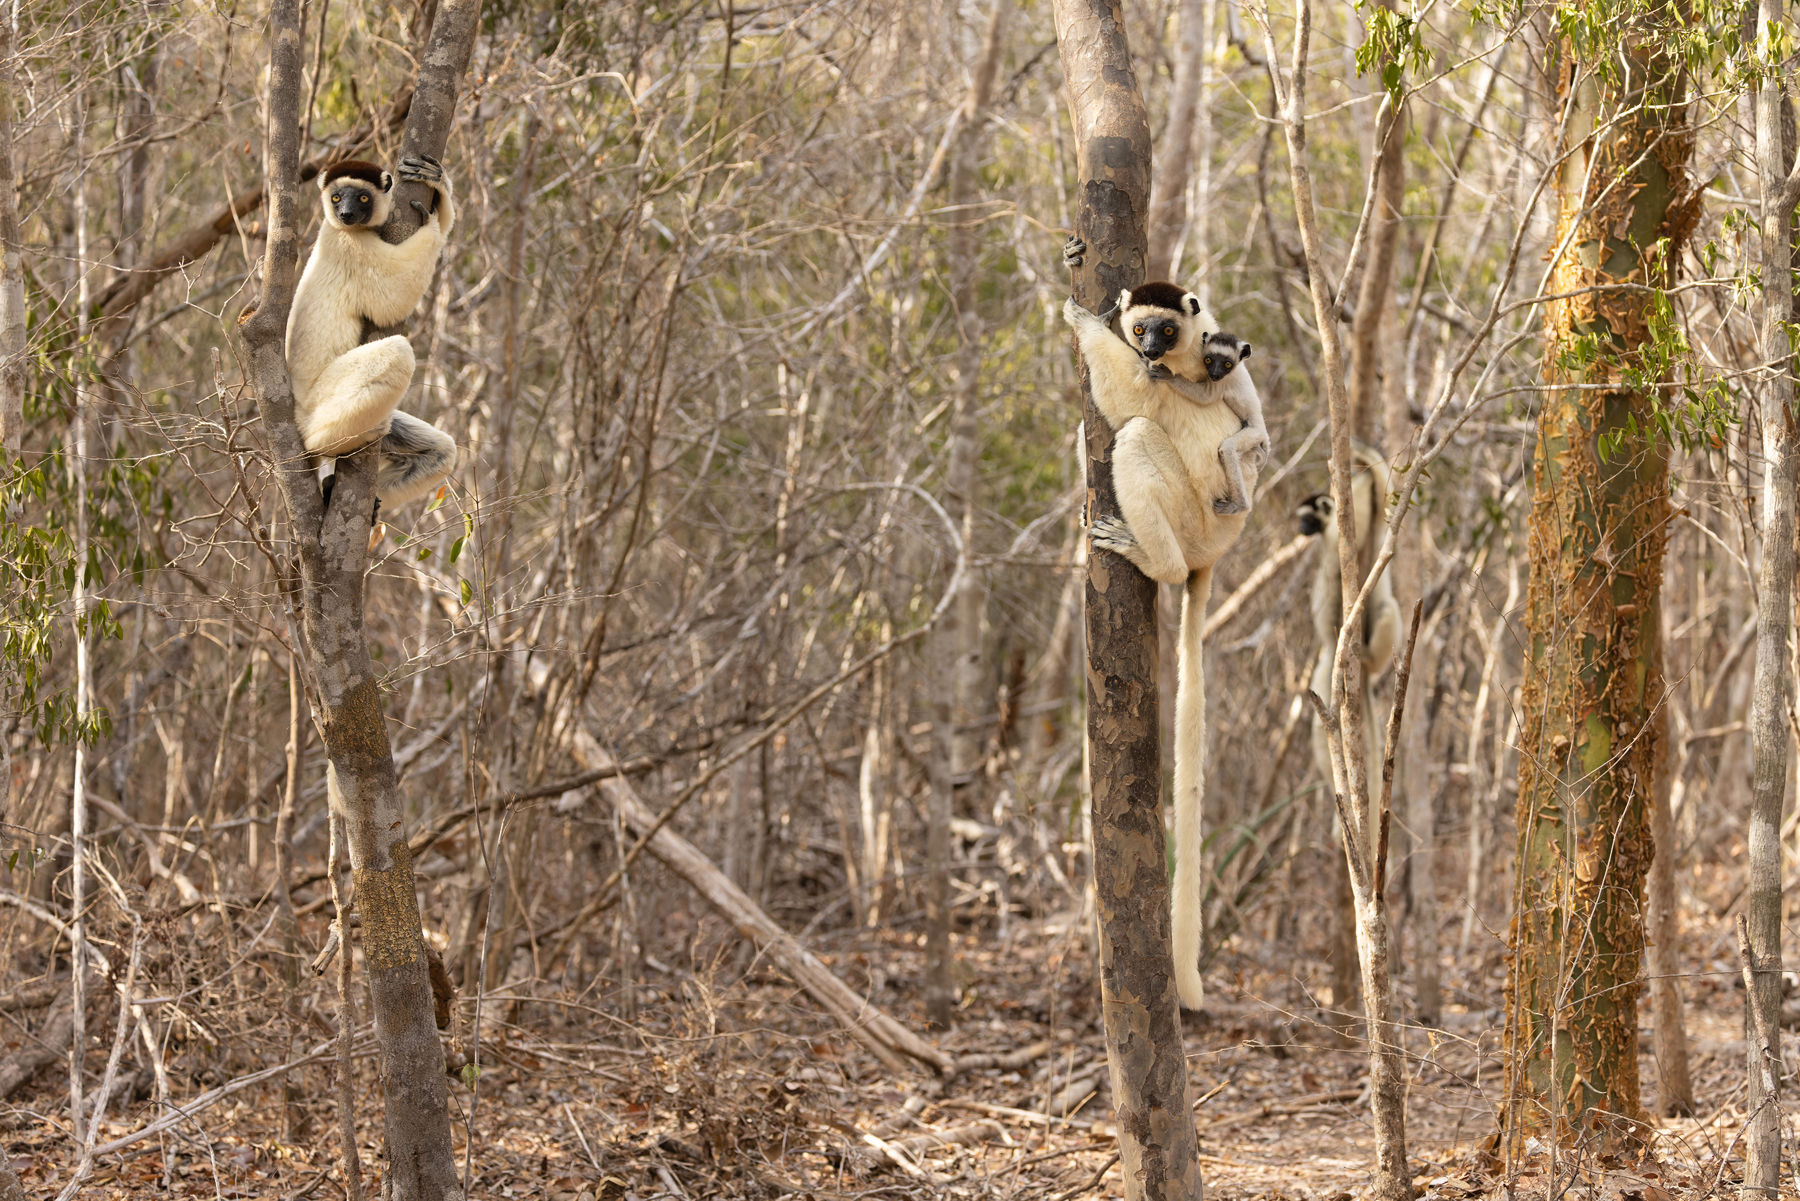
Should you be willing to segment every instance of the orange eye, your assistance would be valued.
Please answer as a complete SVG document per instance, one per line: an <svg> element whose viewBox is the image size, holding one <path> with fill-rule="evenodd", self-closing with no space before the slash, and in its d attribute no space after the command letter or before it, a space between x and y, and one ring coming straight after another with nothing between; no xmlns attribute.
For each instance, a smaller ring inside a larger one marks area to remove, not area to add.
<svg viewBox="0 0 1800 1201"><path fill-rule="evenodd" d="M365 204L369 203L370 199L369 195L367 193L359 195L359 201Z"/></svg>
<svg viewBox="0 0 1800 1201"><path fill-rule="evenodd" d="M1212 366L1214 361L1212 356L1205 356L1203 360L1205 366L1210 367Z"/></svg>
<svg viewBox="0 0 1800 1201"><path fill-rule="evenodd" d="M1165 326L1162 332L1164 337L1174 337L1176 332L1174 327L1170 326Z"/></svg>
<svg viewBox="0 0 1800 1201"><path fill-rule="evenodd" d="M1142 336L1144 332L1144 327L1141 325L1137 325L1133 327L1133 335Z"/></svg>
<svg viewBox="0 0 1800 1201"><path fill-rule="evenodd" d="M339 203L341 199L341 194L335 193L329 198L333 204Z"/></svg>

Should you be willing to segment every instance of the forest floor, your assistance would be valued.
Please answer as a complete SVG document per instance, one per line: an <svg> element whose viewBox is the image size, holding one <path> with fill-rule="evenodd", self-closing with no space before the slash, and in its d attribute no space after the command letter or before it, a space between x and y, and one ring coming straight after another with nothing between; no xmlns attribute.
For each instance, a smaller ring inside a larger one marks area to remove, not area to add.
<svg viewBox="0 0 1800 1201"><path fill-rule="evenodd" d="M887 1070L766 964L731 959L676 969L648 956L629 1006L608 980L578 996L546 994L511 1011L493 997L477 1092L452 1081L459 1163L473 1138L471 1197L593 1201L722 1198L998 1198L1043 1201L1122 1196L1087 941L1074 914L964 940L960 961L966 986L958 1026L938 1043L953 1054L1012 1052L1054 1038L1055 1049L1018 1070L970 1071L946 1085ZM1323 1024L1301 978L1242 959L1215 964L1207 1013L1185 1019L1191 1076L1208 1197L1351 1201L1368 1191L1373 1150L1362 1052ZM257 1085L102 1163L81 1194L97 1199L344 1197L330 1071L313 1066L285 1112L280 1084ZM1741 1170L1743 1047L1734 965L1721 959L1686 981L1690 1059L1701 1118L1658 1121L1650 1158L1638 1164L1539 1154L1517 1168L1516 1196L1646 1201L1734 1194ZM1442 1028L1410 1030L1409 1154L1419 1195L1447 1198L1503 1197L1505 1175L1483 1157L1501 1081L1499 1010L1503 971L1496 953L1474 975L1451 973ZM55 1196L74 1160L66 1138L66 1074L50 1069L0 1113L0 1134L29 1197ZM811 940L833 970L903 1020L921 1023L915 980L923 959L913 936L852 930ZM379 1124L372 1056L359 1062L359 1126L368 1196L379 1197ZM107 1123L108 1138L140 1129L152 1107L141 1098ZM1648 1029L1640 1033L1646 1105L1658 1108ZM216 1078L175 1088L177 1104Z"/></svg>

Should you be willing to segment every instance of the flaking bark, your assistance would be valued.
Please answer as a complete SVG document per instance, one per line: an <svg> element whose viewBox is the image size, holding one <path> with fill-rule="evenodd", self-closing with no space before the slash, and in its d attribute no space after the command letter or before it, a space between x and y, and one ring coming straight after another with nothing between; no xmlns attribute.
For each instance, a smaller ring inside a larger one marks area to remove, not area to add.
<svg viewBox="0 0 1800 1201"><path fill-rule="evenodd" d="M1680 18L1668 7L1628 35L1606 71L1588 69L1564 46L1560 89L1570 105L1571 152L1561 165L1557 245L1568 248L1552 266L1547 292L1571 295L1546 307L1546 383L1585 386L1546 394L1534 453L1517 820L1518 833L1506 1016L1507 1082L1503 1150L1515 1161L1529 1133L1631 1146L1648 1131L1638 1076L1637 1004L1644 939L1644 883L1653 851L1649 819L1659 740L1653 712L1661 700L1660 587L1669 510L1667 441L1653 436L1655 397L1628 388L1622 374L1650 338L1654 299L1641 285L1667 286L1699 198L1685 175L1692 144L1679 65L1658 53L1663 24ZM1584 366L1571 353L1581 338L1600 351ZM1639 290L1599 290L1607 283L1639 284Z"/></svg>
<svg viewBox="0 0 1800 1201"><path fill-rule="evenodd" d="M1203 1194L1174 982L1165 833L1160 804L1155 585L1123 559L1107 551L1089 551L1085 598L1088 657L1088 729L1092 787L1093 871L1096 896L1103 1019L1127 1195L1130 1201L1198 1201ZM1075 273L1076 299L1092 310L1104 310L1117 292L1145 280L1151 149L1148 125L1117 0L1056 0L1055 21L1077 147L1079 206L1075 227L1088 246L1086 264ZM1085 369L1081 375L1087 456L1087 521L1119 512L1111 477L1112 432L1092 401Z"/></svg>

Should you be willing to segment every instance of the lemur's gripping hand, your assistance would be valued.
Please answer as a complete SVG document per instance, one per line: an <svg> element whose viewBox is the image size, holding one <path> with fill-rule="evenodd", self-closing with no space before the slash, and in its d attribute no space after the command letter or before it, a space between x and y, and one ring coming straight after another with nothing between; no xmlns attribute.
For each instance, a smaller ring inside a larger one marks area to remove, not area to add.
<svg viewBox="0 0 1800 1201"><path fill-rule="evenodd" d="M1212 504L1215 514L1221 516L1229 516L1241 513L1248 512L1248 506L1233 500L1228 497L1222 497L1213 499Z"/></svg>
<svg viewBox="0 0 1800 1201"><path fill-rule="evenodd" d="M1149 380L1159 382L1171 380L1175 378L1174 374L1163 364L1159 362L1146 362L1146 370Z"/></svg>
<svg viewBox="0 0 1800 1201"><path fill-rule="evenodd" d="M1077 235L1071 235L1065 242L1063 250L1063 265L1067 268L1072 270L1083 265L1086 248L1086 243Z"/></svg>
<svg viewBox="0 0 1800 1201"><path fill-rule="evenodd" d="M398 169L398 173L401 179L406 181L432 183L440 182L444 177L444 172L440 161L430 156L421 155L401 159Z"/></svg>
<svg viewBox="0 0 1800 1201"><path fill-rule="evenodd" d="M415 157L404 158L399 162L398 175L404 181L421 182L437 186L444 178L444 172L440 161L426 154ZM430 209L422 202L415 199L409 202L424 222L436 207L435 197Z"/></svg>

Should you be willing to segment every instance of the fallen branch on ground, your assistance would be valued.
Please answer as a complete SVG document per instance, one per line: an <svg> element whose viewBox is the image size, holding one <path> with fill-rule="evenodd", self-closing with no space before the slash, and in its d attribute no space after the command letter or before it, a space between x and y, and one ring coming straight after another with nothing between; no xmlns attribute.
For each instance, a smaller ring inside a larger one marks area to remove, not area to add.
<svg viewBox="0 0 1800 1201"><path fill-rule="evenodd" d="M1284 1103L1266 1102L1256 1108L1223 1116L1200 1126L1202 1130L1223 1129L1264 1117L1305 1113L1323 1104L1355 1101L1367 1095L1367 1087L1365 1085L1305 1096Z"/></svg>
<svg viewBox="0 0 1800 1201"><path fill-rule="evenodd" d="M601 781L601 793L636 832L654 831L648 843L649 853L689 884L740 933L784 970L820 1005L891 1070L905 1072L904 1055L942 1074L950 1073L953 1060L848 987L705 857L697 848L665 826L658 828L659 819L624 778L616 776ZM591 771L609 766L610 758L586 730L578 730L571 742L576 759Z"/></svg>

